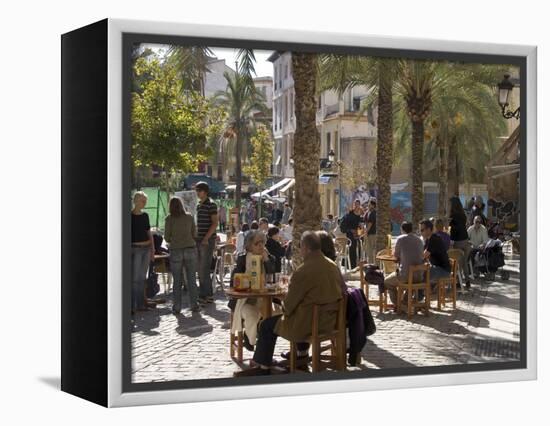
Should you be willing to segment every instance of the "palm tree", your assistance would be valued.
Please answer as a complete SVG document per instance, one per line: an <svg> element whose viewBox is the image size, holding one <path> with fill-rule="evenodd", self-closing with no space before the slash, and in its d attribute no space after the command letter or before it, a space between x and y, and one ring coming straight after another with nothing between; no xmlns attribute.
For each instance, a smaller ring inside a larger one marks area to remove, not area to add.
<svg viewBox="0 0 550 426"><path fill-rule="evenodd" d="M293 214L293 262L296 267L302 260L298 248L301 234L307 230L319 230L322 220L320 197L318 189L319 175L319 166L320 150L316 125L316 114L317 110L316 93L318 70L317 54L308 53L292 52L292 66L294 82L296 126L294 137L294 150L293 154L295 179L295 200Z"/></svg>
<svg viewBox="0 0 550 426"><path fill-rule="evenodd" d="M203 96L205 95L204 87L206 74L210 71L208 67L208 63L214 56L213 52L208 47L196 46L187 47L179 46L170 46L167 57L168 61L172 62L182 77L182 87L184 91L193 91L199 93Z"/></svg>
<svg viewBox="0 0 550 426"><path fill-rule="evenodd" d="M411 146L412 155L411 159L412 179L412 219L414 224L419 223L423 216L424 205L423 188L423 178L424 122L429 115L432 104L432 99L439 63L430 61L410 60L401 60L400 84L402 96L406 104L406 111L409 118L412 130L412 141Z"/></svg>
<svg viewBox="0 0 550 426"><path fill-rule="evenodd" d="M472 182L482 180L484 167L493 151L496 138L503 130L504 121L500 116L491 86L501 73L503 68L478 64L442 63L432 65L431 72L430 112L428 118L422 121L422 158L429 164L438 164L439 195L438 200L438 216L445 217L448 195L459 195L459 184L462 179ZM398 152L407 155L420 147L410 144L409 136L414 124L409 115L399 114L397 122L398 138ZM426 168L419 169L413 162L413 168L422 179ZM403 102L408 108L409 102L406 97ZM419 140L420 134L415 136Z"/></svg>
<svg viewBox="0 0 550 426"><path fill-rule="evenodd" d="M393 156L393 124L394 106L393 97L398 68L395 59L363 57L344 55L322 55L321 60L321 86L322 90L333 89L341 96L347 88L359 85L363 85L371 89L370 95L364 103L360 112L359 118L364 111L375 103L378 109L377 126L376 172L376 181L378 190L377 209L377 250L386 247L386 235L391 233L390 207L391 201L391 180Z"/></svg>
<svg viewBox="0 0 550 426"><path fill-rule="evenodd" d="M225 125L224 137L229 140L233 139L235 144L235 158L236 164L235 168L236 186L235 196L236 208L240 209L241 205L242 167L243 145L248 139L250 132L255 123L253 113L256 111L265 111L265 100L262 94L256 91L255 87L250 85L247 76L238 72L231 74L225 72L224 76L227 82L227 90L215 93L215 103L221 106L226 110L228 119Z"/></svg>

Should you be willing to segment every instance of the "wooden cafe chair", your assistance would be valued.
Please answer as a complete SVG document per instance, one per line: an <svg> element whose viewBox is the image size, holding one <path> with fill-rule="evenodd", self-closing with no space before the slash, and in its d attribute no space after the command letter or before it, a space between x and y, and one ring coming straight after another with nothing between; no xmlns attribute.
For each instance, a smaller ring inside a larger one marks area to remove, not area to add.
<svg viewBox="0 0 550 426"><path fill-rule="evenodd" d="M431 290L430 283L430 264L423 264L421 265L414 265L409 267L408 281L406 282L399 281L396 286L397 294L397 312L401 312L401 301L403 293L406 291L407 295L407 315L409 320L418 307L425 310L425 315L429 315ZM424 281L416 283L413 280L414 272L424 272ZM424 290L424 299L422 302L418 302L418 291ZM417 295L414 301L413 299L413 295Z"/></svg>
<svg viewBox="0 0 550 426"><path fill-rule="evenodd" d="M310 343L312 352L312 371L315 373L327 368L332 368L341 371L345 370L346 366L346 323L345 319L346 297L343 297L340 301L332 303L319 305L317 304L313 305L312 332L310 337L307 341ZM335 312L337 317L335 326L333 330L327 333L319 334L319 320L320 316L330 312ZM296 372L297 362L297 351L296 342L290 341L290 373ZM329 354L324 353L330 350Z"/></svg>

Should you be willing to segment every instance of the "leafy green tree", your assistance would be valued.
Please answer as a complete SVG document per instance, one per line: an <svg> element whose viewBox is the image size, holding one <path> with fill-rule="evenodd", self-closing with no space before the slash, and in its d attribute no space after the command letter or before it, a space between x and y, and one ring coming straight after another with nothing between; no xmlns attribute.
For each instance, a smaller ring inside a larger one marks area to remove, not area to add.
<svg viewBox="0 0 550 426"><path fill-rule="evenodd" d="M138 58L134 65L134 73L139 77L147 74L148 78L141 80L139 91L132 94L131 128L132 134L132 159L134 167L143 166L159 166L167 176L166 183L168 187L168 174L179 172L188 173L196 169L201 161L206 160L213 150L207 142L209 135L219 133L224 116L222 111L214 107L196 92L190 92L185 95L181 91L182 81L176 68L168 62L161 63L158 59Z"/></svg>
<svg viewBox="0 0 550 426"><path fill-rule="evenodd" d="M273 159L273 140L269 130L265 125L261 124L257 126L255 135L251 137L252 154L250 164L244 167L244 172L255 181L257 185L262 186L271 174L271 166Z"/></svg>
<svg viewBox="0 0 550 426"><path fill-rule="evenodd" d="M267 179L271 174L271 166L273 159L273 154L274 144L270 130L263 124L259 124L256 129L256 134L250 138L250 142L252 149L252 153L249 165L244 167L244 172L253 179L260 189L260 193ZM261 199L259 203L261 217Z"/></svg>

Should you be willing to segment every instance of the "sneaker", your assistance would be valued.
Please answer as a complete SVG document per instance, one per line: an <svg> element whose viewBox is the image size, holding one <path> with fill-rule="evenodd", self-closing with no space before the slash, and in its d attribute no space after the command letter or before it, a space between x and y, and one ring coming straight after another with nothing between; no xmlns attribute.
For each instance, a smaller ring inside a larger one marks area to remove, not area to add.
<svg viewBox="0 0 550 426"><path fill-rule="evenodd" d="M212 296L208 296L205 298L207 303L212 303L214 302L214 298Z"/></svg>
<svg viewBox="0 0 550 426"><path fill-rule="evenodd" d="M192 312L200 312L201 310L200 304L199 306L198 304L194 306L190 309L191 311Z"/></svg>

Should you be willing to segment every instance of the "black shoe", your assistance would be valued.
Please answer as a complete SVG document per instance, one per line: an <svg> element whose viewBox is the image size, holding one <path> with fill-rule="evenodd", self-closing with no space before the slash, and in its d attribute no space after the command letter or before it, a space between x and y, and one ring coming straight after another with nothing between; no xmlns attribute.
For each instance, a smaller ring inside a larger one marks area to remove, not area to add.
<svg viewBox="0 0 550 426"><path fill-rule="evenodd" d="M469 280L467 280L465 284L466 291L467 290L469 290L471 286L471 284Z"/></svg>
<svg viewBox="0 0 550 426"><path fill-rule="evenodd" d="M248 336L243 331L243 346L249 351L254 352L254 347L250 342Z"/></svg>
<svg viewBox="0 0 550 426"><path fill-rule="evenodd" d="M283 359L290 360L290 352L282 352L280 355ZM297 359L304 359L308 358L309 355L297 355Z"/></svg>
<svg viewBox="0 0 550 426"><path fill-rule="evenodd" d="M255 376L259 376L270 375L272 370L259 367L253 367L248 369L240 371L234 372L233 375L235 377Z"/></svg>

